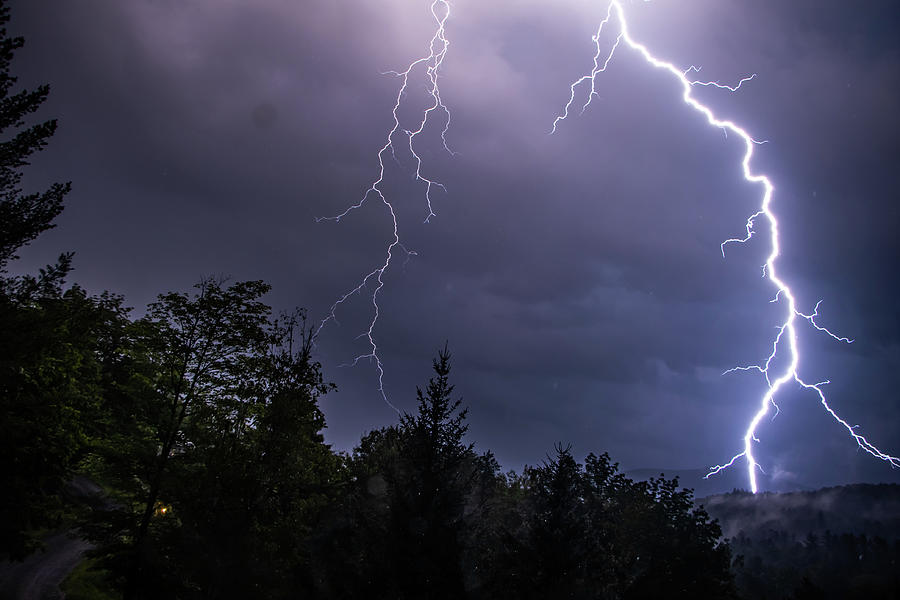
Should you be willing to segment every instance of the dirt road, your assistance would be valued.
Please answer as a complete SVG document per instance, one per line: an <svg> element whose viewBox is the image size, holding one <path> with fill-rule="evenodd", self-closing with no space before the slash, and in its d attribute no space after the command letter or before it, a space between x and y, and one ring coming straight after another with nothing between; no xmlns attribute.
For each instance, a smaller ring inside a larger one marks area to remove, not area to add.
<svg viewBox="0 0 900 600"><path fill-rule="evenodd" d="M85 551L91 547L88 541L72 537L66 533L60 533L47 538L45 550L31 555L23 562L0 562L0 600L56 600L64 597L59 588L60 584L74 567L80 562Z"/></svg>

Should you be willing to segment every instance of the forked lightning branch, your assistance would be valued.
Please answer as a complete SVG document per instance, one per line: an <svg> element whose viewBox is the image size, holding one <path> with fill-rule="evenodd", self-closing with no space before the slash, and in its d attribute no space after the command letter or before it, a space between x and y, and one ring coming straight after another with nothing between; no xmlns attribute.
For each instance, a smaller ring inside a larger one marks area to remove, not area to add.
<svg viewBox="0 0 900 600"><path fill-rule="evenodd" d="M714 87L734 93L757 75L746 76L733 85L696 79L700 69L693 66L681 68L654 55L648 47L631 36L622 0L610 0L606 13L592 39L595 51L590 70L571 84L567 103L552 123L551 133L565 134L561 129L574 110L583 111L588 109L602 84L601 74L613 64L616 54L625 51L635 52L652 68L656 69L680 88L682 101L703 116L710 125L733 135L745 147L741 167L744 180L760 191L759 209L747 219L742 236L722 242L723 258L729 243L749 243L757 232L768 229L770 248L762 273L773 287L773 302L784 308L772 342L770 354L759 364L736 367L727 371L759 371L767 384L758 401L758 408L745 429L742 449L728 461L710 468L707 478L741 461L745 461L750 489L757 493L757 470L762 470L754 455L758 428L766 415L778 413L777 396L787 385L797 385L818 397L823 409L843 428L862 450L894 467L900 466L900 458L884 453L830 407L824 391L826 381L811 383L801 377L799 369L801 354L797 333L798 326L808 326L843 343L852 343L850 339L836 335L816 322L818 304L808 314L801 311L789 284L779 274L780 236L778 219L773 209L774 185L765 174L754 171L752 163L757 142L741 125L717 115L692 94L696 86ZM401 80L392 113L393 125L377 155L378 174L359 201L331 219L337 222L371 200L381 202L387 212L392 233L381 262L361 278L356 286L337 299L317 331L337 318L337 313L351 296L369 293L372 313L368 328L360 335L367 341L368 351L356 357L352 364L368 358L375 364L378 377L378 389L384 400L393 408L384 389L384 368L375 337L380 309L378 302L384 283L383 278L398 253L415 254L401 243L394 204L383 192L386 153L394 156L400 146L413 158L415 179L423 188L426 223L434 214L431 193L441 184L424 175L422 161L415 147L416 138L429 126L439 127L444 147L449 153L445 136L450 124L450 114L441 97L438 73L450 46L445 29L451 10L449 0L433 0L429 5L435 28L425 52L402 71L391 72ZM398 114L412 77L424 77L430 101L413 128L403 129ZM614 41L605 48L602 43L604 31L611 29Z"/></svg>

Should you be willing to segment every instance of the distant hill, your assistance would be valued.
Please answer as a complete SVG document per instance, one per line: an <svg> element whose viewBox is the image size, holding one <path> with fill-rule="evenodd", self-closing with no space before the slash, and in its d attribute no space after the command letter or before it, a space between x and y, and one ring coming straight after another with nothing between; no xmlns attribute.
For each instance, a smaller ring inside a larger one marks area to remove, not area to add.
<svg viewBox="0 0 900 600"><path fill-rule="evenodd" d="M855 484L801 492L751 494L747 492L736 492L710 496L698 500L714 518L719 520L725 536L731 538L743 531L746 536L755 537L772 530L783 532L793 536L804 536L810 533L821 535L828 531L834 534L850 533L856 535L879 536L887 540L900 539L900 484Z"/></svg>
<svg viewBox="0 0 900 600"><path fill-rule="evenodd" d="M855 484L801 492L752 494L740 491L697 499L720 524L732 550L734 561L732 567L741 598L795 598L848 599L900 598L900 484Z"/></svg>
<svg viewBox="0 0 900 600"><path fill-rule="evenodd" d="M696 504L704 507L719 523L732 551L732 567L739 597L743 599L819 599L828 600L900 598L900 484L857 484L809 490L802 482L778 483L766 480L769 491L755 494L746 491L746 472L742 469L730 469L704 480L707 470L636 469L624 473L631 479L641 481L654 477L677 478L681 487L693 489Z"/></svg>

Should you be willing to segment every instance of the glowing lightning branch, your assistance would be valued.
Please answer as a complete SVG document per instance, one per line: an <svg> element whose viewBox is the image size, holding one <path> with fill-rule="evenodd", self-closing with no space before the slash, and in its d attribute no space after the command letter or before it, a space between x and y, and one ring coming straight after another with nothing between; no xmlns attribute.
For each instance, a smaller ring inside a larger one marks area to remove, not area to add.
<svg viewBox="0 0 900 600"><path fill-rule="evenodd" d="M446 142L446 134L450 125L450 112L442 101L438 80L438 72L448 51L450 43L445 35L445 24L450 14L450 0L432 0L430 8L435 24L435 31L428 45L428 54L408 64L405 71L388 71L401 81L392 110L393 126L389 131L384 144L377 153L378 175L357 203L352 205L336 216L320 218L316 221L329 220L338 221L361 207L375 196L387 208L392 226L392 238L386 249L384 261L361 279L358 285L336 300L316 331L316 336L330 320L337 322L337 310L349 299L374 283L374 289L371 294L372 316L367 329L359 336L367 339L369 349L366 353L356 356L350 364L355 365L364 358L374 362L378 375L378 389L385 402L396 411L401 412L388 399L384 389L384 370L375 336L375 331L380 311L378 296L384 286L383 277L392 264L395 252L399 251L406 254L407 258L416 254L401 243L397 215L393 204L384 194L381 187L385 178L385 153L389 152L396 161L395 135L406 135L406 145L415 163L415 180L423 184L427 212L424 221L428 222L434 214L430 192L436 187L445 188L442 184L422 175L422 161L415 149L415 140L425 129L436 112L444 116L444 125L441 131L441 137L444 148L452 154ZM410 83L410 79L417 68L424 68L430 105L422 111L420 120L414 128L406 129L401 126L399 112Z"/></svg>
<svg viewBox="0 0 900 600"><path fill-rule="evenodd" d="M771 208L774 186L767 176L752 172L750 165L756 142L744 129L733 122L718 118L711 109L698 101L692 94L693 86L711 86L734 92L756 75L745 77L733 86L712 82L695 81L688 77L701 69L694 67L681 69L652 55L648 48L631 38L621 0L611 0L606 15L592 39L596 48L591 71L574 82L570 87L570 96L562 114L554 120L551 133L555 132L561 121L567 119L579 88L590 81L590 91L581 111L587 108L596 94L596 79L598 74L606 70L617 49L623 44L640 54L647 63L670 74L683 88L682 98L685 103L705 116L709 124L736 135L744 142L746 150L741 164L745 180L762 187L761 208L747 219L745 237L726 240L722 245L723 257L726 244L748 242L755 232L755 222L763 218L768 224L771 237L771 251L763 268L763 275L778 289L772 302L785 301L786 305L785 317L773 342L772 351L763 365L751 365L730 370L757 370L763 374L767 383L767 390L760 400L758 410L748 425L744 437L744 449L726 463L712 467L706 477L718 473L742 458L746 460L750 486L753 493L757 492L756 470L760 468L753 455L753 442L759 442L755 431L773 406L777 414L776 396L783 386L792 381L817 394L824 409L845 428L861 449L895 467L900 466L900 459L880 451L829 406L822 388L828 381L812 384L803 381L798 374L799 356L796 326L798 317L807 321L817 330L846 343L852 343L850 339L838 336L816 323L818 304L811 314L803 314L797 309L795 298L788 284L779 277L776 268L776 260L780 253L778 221ZM601 43L601 31L614 19L618 24L618 34L610 50L605 55ZM772 363L786 344L789 364L777 373Z"/></svg>

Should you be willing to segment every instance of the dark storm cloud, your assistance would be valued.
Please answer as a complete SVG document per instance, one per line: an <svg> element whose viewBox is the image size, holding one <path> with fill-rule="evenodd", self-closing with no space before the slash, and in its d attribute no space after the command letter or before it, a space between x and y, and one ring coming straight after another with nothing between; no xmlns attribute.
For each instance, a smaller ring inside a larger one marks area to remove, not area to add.
<svg viewBox="0 0 900 600"><path fill-rule="evenodd" d="M471 406L472 437L511 467L539 460L556 440L574 441L579 452L607 450L629 467L696 467L732 456L765 383L756 374L719 375L730 366L763 361L780 311L759 271L767 252L765 233L720 255L721 240L738 235L758 203L758 190L739 181L742 148L680 102L678 85L622 49L601 78L592 106L547 132L568 97L568 84L590 68L595 27L605 13L604 2L459 2L446 28L451 45L442 73L442 96L454 114L447 140L456 154L444 153L436 131L427 130L419 140L424 172L448 187L432 193L436 217L426 226L423 188L411 178L412 158L402 151L386 163L385 190L396 203L403 240L418 255L387 273L378 329L392 402L409 411L414 408L414 386L427 380L429 358L446 338L455 352L459 390ZM358 201L377 173L376 151L383 145L399 80L383 73L420 56L432 32L427 3L269 0L260 2L87 0L77 3L18 2L12 26L29 40L19 59L23 83L50 82L54 91L44 114L60 117L61 130L29 181L72 178L76 186L58 228L37 243L22 263L31 268L65 248L78 250L76 279L94 290L114 289L139 306L159 292L186 287L205 273L270 280L276 306L305 305L315 319L382 260L390 224L384 209L373 201L339 224L313 221ZM835 380L828 393L878 444L899 452L898 410L890 379L900 364L900 324L896 312L898 148L900 76L896 10L891 2L871 2L850 11L843 2L658 1L630 3L634 34L680 65L696 64L705 78L732 81L752 71L759 75L737 94L701 89L703 99L768 143L758 147L755 168L773 176L784 239L780 270L794 281L805 309L824 297L822 322L858 339L851 347L805 333L806 363L815 376ZM802 473L805 483L891 478L890 469L856 454L852 442L820 413L810 395L790 392L777 421L763 429L762 459L778 473ZM321 359L342 390L325 401L331 440L346 449L366 430L396 418L378 397L371 367L335 368L366 349L356 336L366 327L370 304L361 296L342 309L320 338ZM420 72L404 98L412 107L425 105ZM415 110L402 110L402 127L414 124Z"/></svg>

